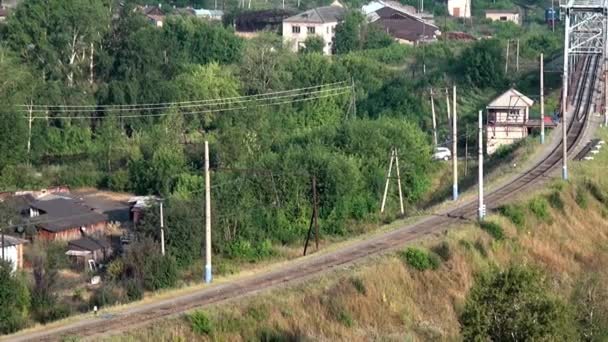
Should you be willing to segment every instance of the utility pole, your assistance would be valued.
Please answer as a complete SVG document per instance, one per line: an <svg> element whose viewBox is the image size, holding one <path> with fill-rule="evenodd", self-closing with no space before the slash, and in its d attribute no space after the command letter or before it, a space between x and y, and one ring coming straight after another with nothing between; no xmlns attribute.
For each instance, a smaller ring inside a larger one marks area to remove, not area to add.
<svg viewBox="0 0 608 342"><path fill-rule="evenodd" d="M520 40L518 39L517 38L516 52L516 72L519 72L519 44Z"/></svg>
<svg viewBox="0 0 608 342"><path fill-rule="evenodd" d="M542 52L540 55L540 122L541 131L540 134L540 138L541 144L544 144L545 136L544 111L544 57Z"/></svg>
<svg viewBox="0 0 608 342"><path fill-rule="evenodd" d="M446 105L447 111L448 123L450 119L451 121L451 117L450 112L451 114L450 107L449 90L449 89L447 86L445 92L446 94Z"/></svg>
<svg viewBox="0 0 608 342"><path fill-rule="evenodd" d="M388 173L386 179L385 187L381 207L381 213L384 212L390 181L392 173L393 162L395 162L397 178L399 196L400 202L400 211L403 216L405 214L404 209L403 196L401 187L400 170L399 172L398 154L396 148L392 148L390 157Z"/></svg>
<svg viewBox="0 0 608 342"><path fill-rule="evenodd" d="M400 175L399 166L399 162L398 153L396 149L394 149L395 158L395 162L397 178L398 190L400 202L400 209L401 215L405 215L404 209L403 196L402 192Z"/></svg>
<svg viewBox="0 0 608 342"><path fill-rule="evenodd" d="M389 185L390 179L391 177L392 167L394 159L394 149L391 149L391 153L390 158L388 171L386 179L385 187L383 195L383 197L381 205L381 213L385 212L384 211Z"/></svg>
<svg viewBox="0 0 608 342"><path fill-rule="evenodd" d="M304 249L303 255L306 256L308 246L312 232L313 226L314 224L315 234L315 238L316 248L318 251L319 245L319 237L318 214L318 208L317 189L316 176L312 176L312 187L313 201L312 205L313 209L311 216L309 227L305 244Z"/></svg>
<svg viewBox="0 0 608 342"><path fill-rule="evenodd" d="M165 253L165 245L164 230L164 226L163 207L163 203L161 200L160 205L160 223L161 243L161 253L164 257Z"/></svg>
<svg viewBox="0 0 608 342"><path fill-rule="evenodd" d="M482 114L482 110L479 110L478 119L478 182L478 186L479 220L483 220L485 216L484 192L483 175L483 137Z"/></svg>
<svg viewBox="0 0 608 342"><path fill-rule="evenodd" d="M468 124L466 124L465 127L465 151L464 172L464 176L466 177L468 173Z"/></svg>
<svg viewBox="0 0 608 342"><path fill-rule="evenodd" d="M565 31L564 62L563 74L562 103L562 147L563 151L562 164L563 162L562 171L562 176L564 180L568 180L567 159L567 126L568 96L568 86L569 50L568 52L569 44L569 37L570 19L570 15L566 12L565 19Z"/></svg>
<svg viewBox="0 0 608 342"><path fill-rule="evenodd" d="M28 140L27 145L28 161L28 165L31 161L31 148L32 130L32 126L33 120L32 116L33 108L33 101L31 98L29 106L28 107L28 115L29 113L28 122Z"/></svg>
<svg viewBox="0 0 608 342"><path fill-rule="evenodd" d="M211 209L210 182L209 159L209 153L208 142L206 139L204 146L204 160L205 182L205 251L205 283L211 283L212 279L211 251Z"/></svg>
<svg viewBox="0 0 608 342"><path fill-rule="evenodd" d="M456 87L454 84L453 89L453 96L452 107L453 105L452 121L453 125L452 130L452 154L453 176L453 199L455 202L458 198L458 184L457 177L458 179L457 162L457 103Z"/></svg>
<svg viewBox="0 0 608 342"><path fill-rule="evenodd" d="M505 74L509 73L508 72L509 53L510 41L510 40L507 40L506 54L505 65Z"/></svg>
<svg viewBox="0 0 608 342"><path fill-rule="evenodd" d="M552 19L552 32L555 32L555 19L556 15L554 7L554 0L551 1L551 6L553 14Z"/></svg>
<svg viewBox="0 0 608 342"><path fill-rule="evenodd" d="M431 87L430 91L431 107L432 117L433 133L433 137L434 147L437 147L438 143L437 134L437 126L435 109L434 102L433 94L433 90Z"/></svg>

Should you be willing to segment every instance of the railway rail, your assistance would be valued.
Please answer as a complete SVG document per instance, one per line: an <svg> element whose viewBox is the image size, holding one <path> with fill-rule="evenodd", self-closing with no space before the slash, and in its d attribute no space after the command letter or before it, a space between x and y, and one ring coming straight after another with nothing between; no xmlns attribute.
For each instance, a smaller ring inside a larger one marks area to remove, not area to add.
<svg viewBox="0 0 608 342"><path fill-rule="evenodd" d="M228 283L216 285L174 298L132 307L117 313L84 318L76 321L38 331L32 331L5 337L2 340L15 341L50 341L59 340L69 336L94 337L106 334L116 333L158 320L174 316L195 308L249 295L287 283L293 283L307 279L326 270L354 263L371 255L384 253L395 249L410 241L445 230L447 226L456 222L460 219L476 218L477 202L472 200L442 215L427 216L417 223L355 243L338 250L295 261L275 270L263 274L255 275ZM578 80L578 90L573 98L574 108L568 128L568 150L572 151L581 139L589 113L595 87L595 76L599 66L599 57L587 57ZM486 203L490 209L497 207L510 197L524 189L529 187L543 179L559 165L562 157L560 144L549 153L547 157L535 165L526 173L486 196Z"/></svg>

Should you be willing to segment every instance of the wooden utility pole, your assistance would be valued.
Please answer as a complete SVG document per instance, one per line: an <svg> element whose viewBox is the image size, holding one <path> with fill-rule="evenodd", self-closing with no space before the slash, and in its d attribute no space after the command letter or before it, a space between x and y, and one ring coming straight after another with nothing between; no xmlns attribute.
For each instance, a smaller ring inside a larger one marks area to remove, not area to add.
<svg viewBox="0 0 608 342"><path fill-rule="evenodd" d="M437 147L438 143L437 134L437 126L436 117L433 94L433 90L431 87L430 91L431 107L432 117L433 133L433 137L434 147Z"/></svg>
<svg viewBox="0 0 608 342"><path fill-rule="evenodd" d="M509 54L510 40L507 40L506 54L505 65L505 74L509 73L508 72Z"/></svg>
<svg viewBox="0 0 608 342"><path fill-rule="evenodd" d="M519 44L520 40L518 39L517 38L516 52L516 72L519 72Z"/></svg>
<svg viewBox="0 0 608 342"><path fill-rule="evenodd" d="M165 247L164 228L164 224L163 207L163 203L161 200L160 205L160 225L161 245L161 253L164 257L165 253Z"/></svg>
<svg viewBox="0 0 608 342"><path fill-rule="evenodd" d="M608 57L604 59L604 127L608 126Z"/></svg>
<svg viewBox="0 0 608 342"><path fill-rule="evenodd" d="M313 197L312 206L312 212L308 231L303 254L305 256L307 252L308 246L312 232L314 226L315 242L317 251L319 248L319 237L318 214L318 204L317 187L316 176L312 176L312 193Z"/></svg>
<svg viewBox="0 0 608 342"><path fill-rule="evenodd" d="M453 105L452 121L453 125L452 130L452 154L453 176L453 199L454 201L458 199L458 183L457 178L458 180L457 161L457 102L456 87L454 84L453 89L453 96L452 107Z"/></svg>
<svg viewBox="0 0 608 342"><path fill-rule="evenodd" d="M205 283L211 283L212 279L211 249L211 202L210 187L209 154L208 141L206 140L204 144L204 161L205 183Z"/></svg>
<svg viewBox="0 0 608 342"><path fill-rule="evenodd" d="M540 125L541 129L540 136L541 144L544 144L545 136L544 111L544 57L542 52L540 55L540 122L541 120Z"/></svg>
<svg viewBox="0 0 608 342"><path fill-rule="evenodd" d="M28 115L29 113L28 122L28 140L27 145L28 161L28 165L31 161L31 144L32 136L33 110L33 101L34 100L30 99L30 103L28 106Z"/></svg>
<svg viewBox="0 0 608 342"><path fill-rule="evenodd" d="M478 210L479 216L479 220L483 220L485 216L484 192L483 171L483 137L482 114L482 110L480 110L478 116L478 202L479 206Z"/></svg>

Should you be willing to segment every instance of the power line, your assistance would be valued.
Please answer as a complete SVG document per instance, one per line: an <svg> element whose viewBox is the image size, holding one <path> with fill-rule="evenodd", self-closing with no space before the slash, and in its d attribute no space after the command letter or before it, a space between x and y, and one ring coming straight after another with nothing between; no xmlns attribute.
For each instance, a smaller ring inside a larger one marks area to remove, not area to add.
<svg viewBox="0 0 608 342"><path fill-rule="evenodd" d="M88 109L92 110L125 111L162 109L177 106L183 107L236 100L263 98L265 96L275 97L276 95L287 94L325 87L335 87L339 85L346 84L346 81L337 82L298 88L288 90L265 93L261 94L237 96L233 97L199 100L173 102L153 103L136 104L114 105L41 105L37 104L33 105L20 105L22 112L56 110L63 112L80 111ZM74 108L74 110L64 110L64 108Z"/></svg>
<svg viewBox="0 0 608 342"><path fill-rule="evenodd" d="M156 117L161 117L174 114L183 115L195 115L237 110L250 108L250 106L240 106L240 107L212 109L191 112L171 113L138 114L112 116L115 118L133 118ZM264 107L284 104L302 102L325 98L347 94L351 91L342 91L346 89L350 89L350 87L346 87L344 88L339 88L323 91L328 94L321 94L308 98L287 100L278 102L265 103L255 105L252 107ZM70 116L56 116L48 115L46 116L34 116L30 117L26 116L22 118L35 120L36 119L100 119L107 118L107 116L82 115Z"/></svg>

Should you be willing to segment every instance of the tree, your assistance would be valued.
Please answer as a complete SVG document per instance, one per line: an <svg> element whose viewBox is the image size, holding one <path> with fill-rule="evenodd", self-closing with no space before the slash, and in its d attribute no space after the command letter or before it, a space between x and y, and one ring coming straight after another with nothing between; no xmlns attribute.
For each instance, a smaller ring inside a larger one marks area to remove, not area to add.
<svg viewBox="0 0 608 342"><path fill-rule="evenodd" d="M346 15L343 22L339 23L336 27L334 48L337 54L342 54L361 49L363 45L362 35L363 27L365 24L365 17L359 11L349 11Z"/></svg>
<svg viewBox="0 0 608 342"><path fill-rule="evenodd" d="M523 266L512 266L503 271L493 270L479 276L468 294L464 310L460 317L463 339L469 341L521 341L538 340L567 341L578 340L572 323L574 319L564 303L551 293L541 274L537 271Z"/></svg>
<svg viewBox="0 0 608 342"><path fill-rule="evenodd" d="M584 341L606 341L608 338L608 289L605 285L606 275L601 272L589 272L589 275L584 276L576 285L572 295L572 303L576 311L576 319L581 337Z"/></svg>
<svg viewBox="0 0 608 342"><path fill-rule="evenodd" d="M304 42L304 49L300 50L303 53L323 53L324 45L325 47L325 42L321 36L313 35L308 37L307 37L305 41Z"/></svg>
<svg viewBox="0 0 608 342"><path fill-rule="evenodd" d="M495 39L484 39L465 49L459 58L460 63L455 63L458 69L454 69L454 75L464 75L465 79L472 85L483 88L488 87L493 87L498 88L504 85L506 81L504 70L504 63L505 59L502 47L499 41Z"/></svg>
<svg viewBox="0 0 608 342"><path fill-rule="evenodd" d="M374 25L367 25L367 34L365 38L364 49L373 49L384 48L389 46L394 43L395 43L395 39L388 34L380 28Z"/></svg>
<svg viewBox="0 0 608 342"><path fill-rule="evenodd" d="M10 262L0 260L0 333L7 334L19 330L27 324L30 302L30 295L26 284L26 280L19 274L12 273L12 266Z"/></svg>
<svg viewBox="0 0 608 342"><path fill-rule="evenodd" d="M62 246L56 243L36 243L31 252L31 256L34 281L31 288L32 304L32 310L34 318L39 322L44 323L65 317L69 314L65 306L58 303L56 289L58 278L58 272L61 266L67 262L64 250Z"/></svg>
<svg viewBox="0 0 608 342"><path fill-rule="evenodd" d="M246 94L256 94L280 90L289 82L291 76L286 70L286 66L292 63L292 56L283 47L282 38L276 35L267 33L253 39L247 43L240 66L239 74Z"/></svg>

